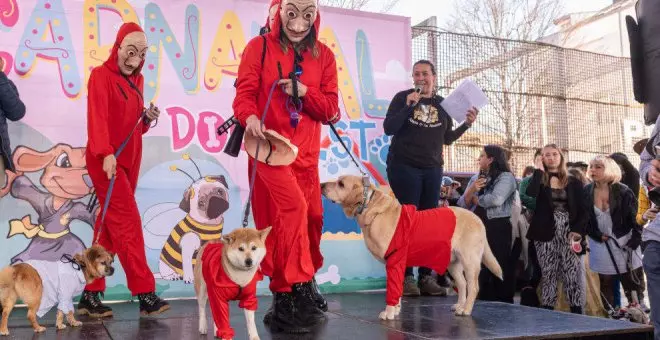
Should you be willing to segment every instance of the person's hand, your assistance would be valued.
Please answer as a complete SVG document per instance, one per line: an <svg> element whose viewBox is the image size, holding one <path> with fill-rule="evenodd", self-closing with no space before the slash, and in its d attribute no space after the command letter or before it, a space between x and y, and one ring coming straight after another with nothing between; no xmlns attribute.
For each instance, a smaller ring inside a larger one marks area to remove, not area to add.
<svg viewBox="0 0 660 340"><path fill-rule="evenodd" d="M649 169L648 176L648 180L651 185L656 186L660 186L660 160L655 159L651 161L651 168Z"/></svg>
<svg viewBox="0 0 660 340"><path fill-rule="evenodd" d="M252 115L247 118L246 123L246 132L250 134L251 136L256 137L262 139L266 139L264 133L263 135L263 130L260 119L255 115Z"/></svg>
<svg viewBox="0 0 660 340"><path fill-rule="evenodd" d="M473 182L469 189L470 190L473 192L477 192L479 191L486 186L486 182L487 182L486 178L478 178L477 180Z"/></svg>
<svg viewBox="0 0 660 340"><path fill-rule="evenodd" d="M646 221L651 221L655 219L658 212L658 208L649 208L651 209L647 209L643 214L642 218Z"/></svg>
<svg viewBox="0 0 660 340"><path fill-rule="evenodd" d="M421 97L420 93L415 92L417 91L412 91L407 97L406 99L406 103L409 107L418 103Z"/></svg>
<svg viewBox="0 0 660 340"><path fill-rule="evenodd" d="M5 63L4 59L2 58L0 58L0 72L3 72L4 71Z"/></svg>
<svg viewBox="0 0 660 340"><path fill-rule="evenodd" d="M601 241L604 242L608 241L609 237L604 235L601 237Z"/></svg>
<svg viewBox="0 0 660 340"><path fill-rule="evenodd" d="M477 116L479 112L479 110L474 107L471 107L467 112L465 123L470 126L471 125L476 121Z"/></svg>
<svg viewBox="0 0 660 340"><path fill-rule="evenodd" d="M289 95L289 96L293 96L293 84L291 79L283 79L279 80L278 84L282 86L283 91ZM305 96L307 91L307 86L303 84L299 81L297 81L298 95L301 98Z"/></svg>
<svg viewBox="0 0 660 340"><path fill-rule="evenodd" d="M159 108L152 103L150 103L150 107L146 110L146 117L151 121L158 119L158 118L160 114Z"/></svg>
<svg viewBox="0 0 660 340"><path fill-rule="evenodd" d="M569 240L571 241L575 239L577 241L582 239L582 236L578 233L574 232L570 232L569 235Z"/></svg>
<svg viewBox="0 0 660 340"><path fill-rule="evenodd" d="M111 154L107 156L106 156L103 161L103 169L106 173L109 181L116 173L116 160L115 155Z"/></svg>

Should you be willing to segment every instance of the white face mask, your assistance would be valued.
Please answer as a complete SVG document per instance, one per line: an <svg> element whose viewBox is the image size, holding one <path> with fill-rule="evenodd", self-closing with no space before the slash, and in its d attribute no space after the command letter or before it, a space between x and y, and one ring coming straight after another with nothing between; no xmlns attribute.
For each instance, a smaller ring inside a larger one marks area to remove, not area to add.
<svg viewBox="0 0 660 340"><path fill-rule="evenodd" d="M282 7L280 13L282 23L282 27L287 37L291 42L296 43L300 42L305 39L312 29L317 16L318 7L317 0L284 0L282 3Z"/></svg>

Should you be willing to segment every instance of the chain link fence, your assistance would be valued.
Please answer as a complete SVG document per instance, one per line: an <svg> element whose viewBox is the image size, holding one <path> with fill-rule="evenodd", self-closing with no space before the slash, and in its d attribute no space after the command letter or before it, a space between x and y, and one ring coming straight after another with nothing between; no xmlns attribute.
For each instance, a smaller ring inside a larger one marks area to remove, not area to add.
<svg viewBox="0 0 660 340"><path fill-rule="evenodd" d="M422 59L431 60L437 67L438 93L445 97L465 79L471 79L484 90L489 99L489 105L481 110L478 120L470 130L452 146L446 147L446 171L473 172L477 170L476 160L483 145L496 144L504 147L512 152L511 166L517 176L521 176L525 166L532 165L534 150L550 143L558 144L565 152L569 161L582 161L587 162L598 154L625 153L634 165L639 163L639 158L632 148L633 144L648 135L643 122L643 107L633 100L630 59L564 48L541 43L516 41L444 32L436 29L413 27L412 50L413 62Z"/></svg>

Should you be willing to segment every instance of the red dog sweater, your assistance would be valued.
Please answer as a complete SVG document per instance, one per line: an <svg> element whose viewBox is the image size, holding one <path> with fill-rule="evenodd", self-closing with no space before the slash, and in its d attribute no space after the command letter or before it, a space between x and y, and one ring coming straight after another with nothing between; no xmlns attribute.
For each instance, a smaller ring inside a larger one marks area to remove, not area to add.
<svg viewBox="0 0 660 340"><path fill-rule="evenodd" d="M449 264L451 256L451 241L456 225L456 216L450 208L438 208L418 211L414 205L403 205L396 229L385 256L387 281L386 288L386 304L392 306L397 305L402 294L405 267L428 267L441 274L445 272Z"/></svg>
<svg viewBox="0 0 660 340"><path fill-rule="evenodd" d="M247 310L256 311L258 307L258 301L256 295L256 290L257 282L262 280L263 276L260 270L257 270L254 277L250 283L242 288L232 281L226 273L222 265L222 249L224 245L220 243L207 244L202 257L202 273L207 286L207 291L213 319L217 329L215 336L221 339L229 339L234 337L234 330L230 327L229 307L228 302L231 301L239 300L239 307Z"/></svg>

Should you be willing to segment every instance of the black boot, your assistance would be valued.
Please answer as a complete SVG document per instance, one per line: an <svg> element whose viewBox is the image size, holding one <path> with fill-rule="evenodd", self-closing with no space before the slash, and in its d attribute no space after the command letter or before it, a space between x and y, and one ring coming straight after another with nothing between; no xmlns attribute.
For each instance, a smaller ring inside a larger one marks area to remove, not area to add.
<svg viewBox="0 0 660 340"><path fill-rule="evenodd" d="M270 306L265 315L263 321L265 325L269 325L271 321L274 308L275 304L275 294L273 294L273 299Z"/></svg>
<svg viewBox="0 0 660 340"><path fill-rule="evenodd" d="M316 278L313 278L312 283L312 287L314 295L314 300L316 301L317 307L323 311L323 312L327 312L328 311L328 307L327 302L323 296L317 283L315 279Z"/></svg>
<svg viewBox="0 0 660 340"><path fill-rule="evenodd" d="M103 304L99 298L99 296L103 292L98 292L84 291L81 297L77 306L77 313L80 315L88 315L95 318L108 317L113 315L112 309L109 307Z"/></svg>
<svg viewBox="0 0 660 340"><path fill-rule="evenodd" d="M571 306L570 308L570 312L576 314L583 314L582 307L580 306Z"/></svg>
<svg viewBox="0 0 660 340"><path fill-rule="evenodd" d="M159 297L153 292L138 295L140 310L140 315L152 315L161 313L169 309L170 307L168 303Z"/></svg>
<svg viewBox="0 0 660 340"><path fill-rule="evenodd" d="M326 321L325 315L316 303L312 281L294 284L290 293L275 293L275 301L269 327L273 333L292 333L294 334L314 332L317 328Z"/></svg>

